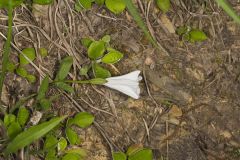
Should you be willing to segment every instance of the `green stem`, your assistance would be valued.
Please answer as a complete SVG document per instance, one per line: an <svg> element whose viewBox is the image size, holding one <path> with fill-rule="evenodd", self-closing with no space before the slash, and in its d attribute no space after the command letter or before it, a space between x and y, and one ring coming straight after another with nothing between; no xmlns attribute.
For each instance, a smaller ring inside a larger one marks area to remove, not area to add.
<svg viewBox="0 0 240 160"><path fill-rule="evenodd" d="M89 84L92 82L89 80L66 80L63 82L68 83L72 83L85 84Z"/></svg>
<svg viewBox="0 0 240 160"><path fill-rule="evenodd" d="M7 72L7 67L9 59L10 49L11 42L12 36L12 32L13 16L13 8L11 7L12 5L11 6L12 1L8 2L10 3L9 5L10 7L8 9L8 25L7 40L4 46L4 49L2 61L2 70L0 78L0 97L2 97L2 92L4 80ZM0 108L2 108L2 104L0 100Z"/></svg>
<svg viewBox="0 0 240 160"><path fill-rule="evenodd" d="M95 79L85 80L67 80L59 81L55 81L51 82L54 83L52 84L61 82L66 83L70 83L85 84L91 84L98 85L102 85L108 82L107 81L106 79L98 78L93 78Z"/></svg>

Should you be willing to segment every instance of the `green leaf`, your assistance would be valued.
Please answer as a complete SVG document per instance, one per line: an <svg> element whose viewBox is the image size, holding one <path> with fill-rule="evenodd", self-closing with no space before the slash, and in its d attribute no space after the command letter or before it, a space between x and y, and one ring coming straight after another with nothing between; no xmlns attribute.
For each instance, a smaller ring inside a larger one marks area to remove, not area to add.
<svg viewBox="0 0 240 160"><path fill-rule="evenodd" d="M93 59L95 60L99 58L104 54L105 50L105 45L103 41L95 41L91 43L88 49L88 54L89 58Z"/></svg>
<svg viewBox="0 0 240 160"><path fill-rule="evenodd" d="M8 138L9 136L11 140L12 139L18 135L21 131L22 130L20 124L17 122L12 122L8 128L7 129Z"/></svg>
<svg viewBox="0 0 240 160"><path fill-rule="evenodd" d="M106 43L109 43L111 39L112 38L108 35L105 35L101 40Z"/></svg>
<svg viewBox="0 0 240 160"><path fill-rule="evenodd" d="M67 146L67 140L63 137L61 137L58 142L58 151L60 152L64 151Z"/></svg>
<svg viewBox="0 0 240 160"><path fill-rule="evenodd" d="M72 87L69 85L63 82L59 82L55 83L55 84L58 88L68 92L70 93L74 93L74 91L73 87Z"/></svg>
<svg viewBox="0 0 240 160"><path fill-rule="evenodd" d="M87 156L87 154L86 150L85 150L81 148L73 148L75 149L70 149L64 152L69 153L74 153L79 155L83 158Z"/></svg>
<svg viewBox="0 0 240 160"><path fill-rule="evenodd" d="M21 5L23 2L23 0L12 0L12 2L9 1L11 0L0 0L0 8L10 8L8 7L14 8Z"/></svg>
<svg viewBox="0 0 240 160"><path fill-rule="evenodd" d="M81 6L77 1L74 5L74 9L78 12L82 11L83 8Z"/></svg>
<svg viewBox="0 0 240 160"><path fill-rule="evenodd" d="M51 101L48 99L44 98L39 101L39 102L41 106L41 107L43 110L47 110L51 108Z"/></svg>
<svg viewBox="0 0 240 160"><path fill-rule="evenodd" d="M93 6L92 5L93 0L77 0L76 4L80 6L80 7L85 9L89 9Z"/></svg>
<svg viewBox="0 0 240 160"><path fill-rule="evenodd" d="M24 107L20 107L18 112L17 119L18 123L22 126L24 126L28 119L30 114L29 110Z"/></svg>
<svg viewBox="0 0 240 160"><path fill-rule="evenodd" d="M41 99L45 98L45 96L48 90L49 86L49 78L47 75L42 81L38 91L37 100L41 100Z"/></svg>
<svg viewBox="0 0 240 160"><path fill-rule="evenodd" d="M78 141L80 141L77 133L72 129L68 127L67 127L65 131L66 136L68 140L71 145L75 145L76 144L80 142Z"/></svg>
<svg viewBox="0 0 240 160"><path fill-rule="evenodd" d="M188 31L188 27L186 26L181 26L176 29L176 33L180 36L182 36L182 35L187 33Z"/></svg>
<svg viewBox="0 0 240 160"><path fill-rule="evenodd" d="M96 3L99 5L103 5L105 1L106 0L95 0L95 4Z"/></svg>
<svg viewBox="0 0 240 160"><path fill-rule="evenodd" d="M27 70L22 67L20 67L16 69L16 73L20 76L25 78L29 75L28 74Z"/></svg>
<svg viewBox="0 0 240 160"><path fill-rule="evenodd" d="M12 62L8 61L7 67L7 71L12 72L14 72L15 68L16 70L16 65Z"/></svg>
<svg viewBox="0 0 240 160"><path fill-rule="evenodd" d="M29 74L26 76L26 79L31 83L35 83L36 81L36 76Z"/></svg>
<svg viewBox="0 0 240 160"><path fill-rule="evenodd" d="M68 153L64 155L62 159L63 160L81 160L81 156L75 153Z"/></svg>
<svg viewBox="0 0 240 160"><path fill-rule="evenodd" d="M47 150L52 149L56 148L54 147L57 146L58 142L57 138L55 136L51 135L47 135L46 138L46 140L45 140L43 149L47 151Z"/></svg>
<svg viewBox="0 0 240 160"><path fill-rule="evenodd" d="M82 45L87 48L89 48L89 47L94 40L93 40L89 38L82 38L81 41Z"/></svg>
<svg viewBox="0 0 240 160"><path fill-rule="evenodd" d="M39 52L40 54L43 58L47 56L48 54L48 50L45 48L39 48Z"/></svg>
<svg viewBox="0 0 240 160"><path fill-rule="evenodd" d="M189 33L191 43L192 42L199 41L203 41L207 39L207 38L206 34L202 31L197 29L192 29Z"/></svg>
<svg viewBox="0 0 240 160"><path fill-rule="evenodd" d="M26 48L22 50L22 53L24 54L20 54L19 57L20 65L22 66L30 63L24 56L24 55L31 61L33 61L36 57L35 49L33 48Z"/></svg>
<svg viewBox="0 0 240 160"><path fill-rule="evenodd" d="M52 149L48 150L47 154L44 160L59 160L56 155L56 150L55 149Z"/></svg>
<svg viewBox="0 0 240 160"><path fill-rule="evenodd" d="M144 149L142 150L141 150L137 152L136 153L129 156L128 159L129 160L153 160L153 156L152 151L151 149Z"/></svg>
<svg viewBox="0 0 240 160"><path fill-rule="evenodd" d="M58 81L64 80L67 76L73 64L73 58L70 56L66 57L61 61L61 62L59 70L56 76L55 80Z"/></svg>
<svg viewBox="0 0 240 160"><path fill-rule="evenodd" d="M72 118L70 118L67 120L66 127L71 127L74 123L74 119Z"/></svg>
<svg viewBox="0 0 240 160"><path fill-rule="evenodd" d="M80 69L80 73L79 74L83 76L87 76L87 74L90 68L89 66L84 66Z"/></svg>
<svg viewBox="0 0 240 160"><path fill-rule="evenodd" d="M111 77L111 73L107 70L101 67L99 64L95 63L93 66L93 71L96 78L101 78L105 79L106 78Z"/></svg>
<svg viewBox="0 0 240 160"><path fill-rule="evenodd" d="M121 152L115 152L111 155L113 155L113 160L127 160L127 157L125 153Z"/></svg>
<svg viewBox="0 0 240 160"><path fill-rule="evenodd" d="M33 0L33 4L34 3L42 5L45 5L52 4L53 0Z"/></svg>
<svg viewBox="0 0 240 160"><path fill-rule="evenodd" d="M85 112L80 112L82 113L78 113L74 118L74 124L75 124L80 127L83 128L89 127L94 121L94 116L92 114Z"/></svg>
<svg viewBox="0 0 240 160"><path fill-rule="evenodd" d="M104 56L101 60L103 63L109 64L113 64L117 62L123 58L123 54L117 51L112 51L110 52Z"/></svg>
<svg viewBox="0 0 240 160"><path fill-rule="evenodd" d="M17 151L17 150L22 148L30 144L36 140L37 140L43 136L59 124L65 117L56 117L58 118L54 118L47 122L45 122L35 126L33 126L17 135L10 143L9 142L7 147L4 151L4 154L7 155L11 153L13 153Z"/></svg>
<svg viewBox="0 0 240 160"><path fill-rule="evenodd" d="M145 148L141 147L143 146L139 144L134 144L130 146L127 150L126 154L129 156L136 153L137 152Z"/></svg>
<svg viewBox="0 0 240 160"><path fill-rule="evenodd" d="M227 0L215 0L223 9L234 21L240 24L240 17L229 3Z"/></svg>
<svg viewBox="0 0 240 160"><path fill-rule="evenodd" d="M170 6L170 0L156 0L156 2L159 8L165 13L169 10Z"/></svg>
<svg viewBox="0 0 240 160"><path fill-rule="evenodd" d="M116 14L118 14L122 12L123 12L126 7L126 6L123 0L105 0L106 7L112 12Z"/></svg>
<svg viewBox="0 0 240 160"><path fill-rule="evenodd" d="M15 122L16 118L16 116L12 114L6 114L4 117L4 123L5 127L8 127L11 123Z"/></svg>

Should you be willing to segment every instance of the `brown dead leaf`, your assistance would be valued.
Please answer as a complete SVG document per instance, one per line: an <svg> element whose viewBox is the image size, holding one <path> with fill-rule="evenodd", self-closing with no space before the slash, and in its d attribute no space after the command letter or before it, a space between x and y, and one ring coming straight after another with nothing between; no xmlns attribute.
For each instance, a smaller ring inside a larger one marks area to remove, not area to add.
<svg viewBox="0 0 240 160"><path fill-rule="evenodd" d="M170 22L169 18L164 14L160 16L160 19L163 26L167 29L169 33L175 33L175 28L171 21Z"/></svg>
<svg viewBox="0 0 240 160"><path fill-rule="evenodd" d="M181 117L183 113L182 114L182 110L178 107L179 106L173 105L168 114L169 114L169 117L177 117L175 118L180 117Z"/></svg>

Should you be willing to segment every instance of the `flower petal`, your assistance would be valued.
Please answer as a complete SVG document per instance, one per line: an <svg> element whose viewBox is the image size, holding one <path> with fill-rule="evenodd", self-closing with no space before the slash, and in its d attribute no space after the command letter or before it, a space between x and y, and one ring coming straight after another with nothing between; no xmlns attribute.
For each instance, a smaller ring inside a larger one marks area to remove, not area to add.
<svg viewBox="0 0 240 160"><path fill-rule="evenodd" d="M119 91L135 99L138 99L140 94L140 89L138 85L132 85L128 86L130 85L125 85L119 84L121 85L117 84L115 85L107 83L105 84L104 85L108 87Z"/></svg>
<svg viewBox="0 0 240 160"><path fill-rule="evenodd" d="M104 84L113 85L124 85L133 86L137 86L140 84L138 83L140 82L131 80L123 79L116 79L118 80L114 79L109 79L111 80L106 80L108 81Z"/></svg>
<svg viewBox="0 0 240 160"><path fill-rule="evenodd" d="M131 72L127 74L120 76L107 78L106 80L112 80L125 79L134 81L138 81L139 79L139 75L141 71L140 70L136 70L136 71Z"/></svg>

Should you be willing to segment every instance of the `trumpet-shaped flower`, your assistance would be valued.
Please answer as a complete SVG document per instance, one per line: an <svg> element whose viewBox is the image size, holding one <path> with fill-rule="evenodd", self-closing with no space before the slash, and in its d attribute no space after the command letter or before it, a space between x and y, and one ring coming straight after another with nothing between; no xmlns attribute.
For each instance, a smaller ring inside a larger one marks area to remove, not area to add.
<svg viewBox="0 0 240 160"><path fill-rule="evenodd" d="M139 82L142 78L140 75L139 77L140 71L138 70L131 72L125 75L115 77L111 77L106 79L107 81L104 85L110 88L114 89L123 93L135 99L138 99L140 94L140 91Z"/></svg>

